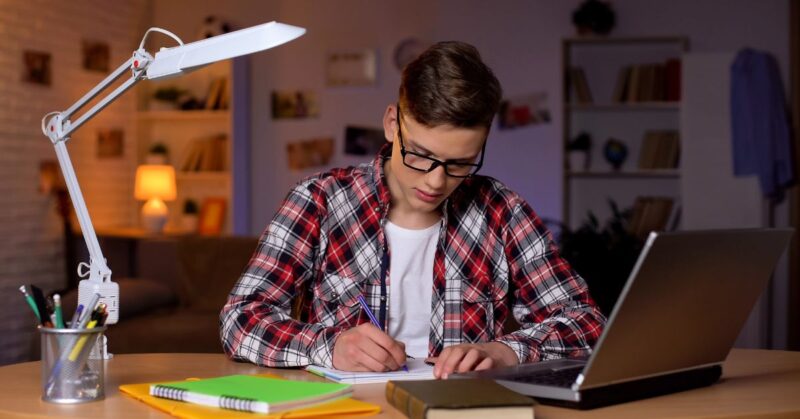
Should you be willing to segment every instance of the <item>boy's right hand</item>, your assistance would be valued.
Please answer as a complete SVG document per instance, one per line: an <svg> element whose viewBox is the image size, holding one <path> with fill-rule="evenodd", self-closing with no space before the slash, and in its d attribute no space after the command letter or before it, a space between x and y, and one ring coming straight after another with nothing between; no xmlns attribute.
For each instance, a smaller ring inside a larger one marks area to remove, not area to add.
<svg viewBox="0 0 800 419"><path fill-rule="evenodd" d="M402 342L397 341L370 323L363 323L340 334L335 341L333 349L333 368L348 371L363 371L384 372L397 370L406 363L405 346Z"/></svg>

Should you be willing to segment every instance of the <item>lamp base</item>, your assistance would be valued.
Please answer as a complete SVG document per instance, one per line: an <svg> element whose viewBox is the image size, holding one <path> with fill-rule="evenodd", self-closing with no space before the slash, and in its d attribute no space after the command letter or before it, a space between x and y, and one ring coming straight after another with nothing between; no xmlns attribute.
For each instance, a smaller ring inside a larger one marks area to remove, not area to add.
<svg viewBox="0 0 800 419"><path fill-rule="evenodd" d="M143 215L141 220L142 226L146 232L154 234L159 234L163 232L164 227L167 221L167 216L161 215Z"/></svg>
<svg viewBox="0 0 800 419"><path fill-rule="evenodd" d="M142 226L148 233L157 234L161 234L168 219L168 211L164 202L157 198L154 198L147 201L142 208L141 217Z"/></svg>

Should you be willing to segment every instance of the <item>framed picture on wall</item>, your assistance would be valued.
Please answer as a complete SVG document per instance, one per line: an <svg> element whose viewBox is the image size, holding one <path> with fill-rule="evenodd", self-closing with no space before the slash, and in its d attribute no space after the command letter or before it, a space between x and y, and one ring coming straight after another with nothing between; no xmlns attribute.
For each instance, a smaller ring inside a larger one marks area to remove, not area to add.
<svg viewBox="0 0 800 419"><path fill-rule="evenodd" d="M200 211L197 230L200 235L219 235L222 231L224 224L227 201L223 197L211 197L205 199L202 204Z"/></svg>
<svg viewBox="0 0 800 419"><path fill-rule="evenodd" d="M49 86L51 83L51 56L49 53L37 51L23 51L23 62L24 66L22 80L29 83L44 85Z"/></svg>
<svg viewBox="0 0 800 419"><path fill-rule="evenodd" d="M88 70L105 73L109 72L110 49L108 44L102 41L86 40L82 40L83 68Z"/></svg>
<svg viewBox="0 0 800 419"><path fill-rule="evenodd" d="M326 59L326 82L327 86L367 86L375 84L377 71L377 59L375 50L367 49L365 50L339 51L328 53Z"/></svg>

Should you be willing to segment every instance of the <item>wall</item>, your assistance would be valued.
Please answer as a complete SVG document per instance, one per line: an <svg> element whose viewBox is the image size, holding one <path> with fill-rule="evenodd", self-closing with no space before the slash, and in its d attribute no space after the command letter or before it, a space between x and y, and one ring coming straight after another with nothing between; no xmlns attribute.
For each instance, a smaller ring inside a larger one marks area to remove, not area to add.
<svg viewBox="0 0 800 419"><path fill-rule="evenodd" d="M508 97L544 90L548 95L553 119L551 124L506 131L493 130L487 150L485 173L498 177L523 195L544 218L561 218L561 113L560 39L575 34L569 18L581 1L509 1L494 3L471 0L384 2L361 0L314 2L306 0L262 2L246 0L228 3L224 9L210 1L190 2L184 0L154 3L154 22L184 35L194 35L203 16L216 14L242 27L272 20L308 27L308 34L293 43L254 56L252 62L252 185L253 190L251 232L260 233L290 186L316 170L294 173L287 171L284 146L289 141L326 135L337 139L337 154L331 166L351 164L364 160L343 155L343 133L345 124L359 124L378 127L385 106L395 100L399 74L392 64L392 52L398 41L410 36L432 41L458 39L474 43L497 74ZM766 49L776 55L785 74L788 67L788 23L785 16L789 3L785 0L762 1L756 6L748 0L695 2L690 0L672 1L668 7L656 0L618 0L613 3L618 19L613 35L685 35L691 39L691 49L698 52L735 51L745 46ZM326 50L377 48L379 53L379 73L377 86L356 88L325 88L322 67ZM317 90L322 114L318 119L300 121L275 121L270 118L269 92L274 89L306 89Z"/></svg>
<svg viewBox="0 0 800 419"><path fill-rule="evenodd" d="M488 144L484 172L502 180L528 200L543 218L560 219L562 212L562 157L561 62L560 39L574 35L570 14L582 1L517 0L500 2L461 0L382 2L359 0L312 2L308 0L261 2L246 0L230 2L220 9L214 1L178 1L155 3L154 21L178 32L193 34L204 15L217 14L243 27L275 19L308 28L308 35L290 44L252 57L252 156L251 173L252 197L250 232L260 234L292 183L316 171L289 172L285 157L285 145L292 140L332 135L337 141L337 154L330 166L351 164L365 160L343 156L343 129L348 123L379 127L384 107L396 99L399 73L392 64L391 55L396 44L411 35L429 41L458 39L475 44L499 78L508 97L540 91L548 93L553 123L507 131L493 130ZM710 0L702 1L614 0L616 18L615 36L678 35L689 37L692 53L733 53L746 46L774 53L785 79L788 72L788 0ZM364 88L325 88L322 67L326 50L376 48L379 53L379 73L377 86ZM299 121L275 121L270 118L269 93L274 89L315 89L319 96L321 115L318 119ZM763 330L750 333L763 343L771 339L780 348L785 341L785 317L787 277L786 263L780 263L775 283L773 313L777 325L773 337L765 337ZM751 207L761 199L753 192L737 196ZM777 225L785 225L788 210L784 204L776 212ZM746 217L745 209L731 208L727 215L732 219Z"/></svg>
<svg viewBox="0 0 800 419"><path fill-rule="evenodd" d="M0 233L3 237L0 251L0 365L27 359L34 327L33 315L18 291L20 284L35 284L47 292L65 286L62 228L51 197L37 192L40 160L56 160L53 146L41 132L40 120L47 112L65 109L106 76L82 69L81 39L102 40L110 45L110 66L115 67L125 61L137 44L140 31L137 26L146 9L142 0L115 1L87 0L64 2L30 0L0 2L0 111ZM97 160L96 155L95 131L102 127L121 127L126 130L126 139L134 138L126 114L134 107L132 97L126 97L106 109L101 116L79 130L68 146L92 218L97 226L129 223L131 218L132 176L128 157L132 156L132 141L125 141L124 158ZM49 87L21 82L24 49L51 53L51 83Z"/></svg>

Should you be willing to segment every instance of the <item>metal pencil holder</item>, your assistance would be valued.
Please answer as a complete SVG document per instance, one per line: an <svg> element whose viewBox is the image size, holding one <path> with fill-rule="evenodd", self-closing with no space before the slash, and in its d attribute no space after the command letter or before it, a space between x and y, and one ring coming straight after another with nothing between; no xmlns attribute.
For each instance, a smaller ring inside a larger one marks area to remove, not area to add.
<svg viewBox="0 0 800 419"><path fill-rule="evenodd" d="M82 403L104 399L104 360L102 354L103 333L107 328L103 326L89 329L39 328L41 335L42 399L47 402L66 404Z"/></svg>

